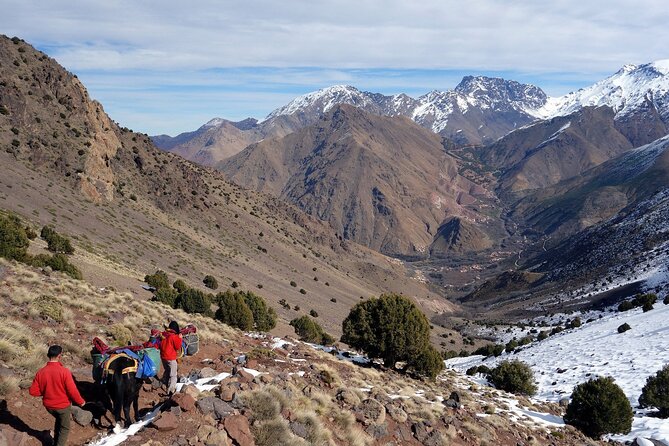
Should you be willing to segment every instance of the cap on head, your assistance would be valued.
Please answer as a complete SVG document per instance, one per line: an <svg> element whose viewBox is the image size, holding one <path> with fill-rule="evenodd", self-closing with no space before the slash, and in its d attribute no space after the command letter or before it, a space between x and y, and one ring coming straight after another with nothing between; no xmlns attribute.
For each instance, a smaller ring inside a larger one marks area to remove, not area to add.
<svg viewBox="0 0 669 446"><path fill-rule="evenodd" d="M59 345L54 345L50 346L47 353L47 357L50 359L54 359L61 355L63 350L61 346Z"/></svg>
<svg viewBox="0 0 669 446"><path fill-rule="evenodd" d="M168 328L172 330L176 333L178 334L180 333L180 329L178 323L175 321L171 321L168 326Z"/></svg>

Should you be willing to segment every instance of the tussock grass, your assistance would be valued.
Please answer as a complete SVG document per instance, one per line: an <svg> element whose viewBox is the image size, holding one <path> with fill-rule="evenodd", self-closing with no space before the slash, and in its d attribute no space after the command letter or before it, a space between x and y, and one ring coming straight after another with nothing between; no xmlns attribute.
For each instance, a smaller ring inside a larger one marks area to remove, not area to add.
<svg viewBox="0 0 669 446"><path fill-rule="evenodd" d="M323 425L318 417L315 413L303 413L296 415L296 421L304 425L307 433L305 440L306 439L310 445L319 446L325 446L331 444L331 434Z"/></svg>
<svg viewBox="0 0 669 446"><path fill-rule="evenodd" d="M279 416L280 416L282 408L281 402L275 398L275 392L270 392L264 389L241 393L240 397L246 407L248 407L251 411L251 416L252 420L263 421L267 421Z"/></svg>
<svg viewBox="0 0 669 446"><path fill-rule="evenodd" d="M293 446L309 446L309 443L293 434L290 430L289 424L285 419L279 418L275 418L270 420L253 424L251 428L257 446L274 446L278 445Z"/></svg>
<svg viewBox="0 0 669 446"><path fill-rule="evenodd" d="M337 428L334 431L337 438L343 441L350 446L365 446L370 445L373 443L371 438L358 427L354 416L351 412L339 410L339 408L334 408L330 415Z"/></svg>
<svg viewBox="0 0 669 446"><path fill-rule="evenodd" d="M65 320L62 301L52 296L46 295L41 295L31 302L30 307L30 312L29 314L41 317L47 319L51 319L57 322L62 322Z"/></svg>
<svg viewBox="0 0 669 446"><path fill-rule="evenodd" d="M6 377L0 377L0 396L7 396L19 390L20 379L16 377L12 376Z"/></svg>

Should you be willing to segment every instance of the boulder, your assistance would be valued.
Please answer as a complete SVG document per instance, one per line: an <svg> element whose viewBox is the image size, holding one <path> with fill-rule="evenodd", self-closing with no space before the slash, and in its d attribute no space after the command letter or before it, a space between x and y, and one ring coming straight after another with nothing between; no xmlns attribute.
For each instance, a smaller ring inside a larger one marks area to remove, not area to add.
<svg viewBox="0 0 669 446"><path fill-rule="evenodd" d="M232 443L226 432L224 430L220 430L212 426L206 425L202 425L198 430L197 435L199 442L204 444L206 446L232 446Z"/></svg>
<svg viewBox="0 0 669 446"><path fill-rule="evenodd" d="M217 371L209 367L204 367L206 368L201 369L199 373L200 378L212 378L217 375L219 375Z"/></svg>
<svg viewBox="0 0 669 446"><path fill-rule="evenodd" d="M10 430L5 427L0 428L0 445L5 446L28 446L30 443L30 437L27 433Z"/></svg>
<svg viewBox="0 0 669 446"><path fill-rule="evenodd" d="M160 431L170 431L176 429L178 426L178 419L173 413L169 412L162 412L158 418L152 421L153 427Z"/></svg>
<svg viewBox="0 0 669 446"><path fill-rule="evenodd" d="M220 393L220 399L226 402L232 402L236 394L236 392L233 388L229 387L225 387L227 388L221 388Z"/></svg>
<svg viewBox="0 0 669 446"><path fill-rule="evenodd" d="M203 415L212 415L214 418L219 420L233 413L234 411L233 407L229 404L216 397L206 397L198 400L196 405L200 411Z"/></svg>
<svg viewBox="0 0 669 446"><path fill-rule="evenodd" d="M172 396L172 400L174 404L175 404L183 410L186 411L191 411L195 409L196 399L192 395L185 393L177 393Z"/></svg>
<svg viewBox="0 0 669 446"><path fill-rule="evenodd" d="M252 374L246 371L241 368L239 368L236 373L235 376L237 376L239 380L239 382L244 383L250 383L253 381L254 377Z"/></svg>
<svg viewBox="0 0 669 446"><path fill-rule="evenodd" d="M383 423L379 424L371 424L365 428L365 432L373 438L378 439L385 437L389 434L388 429L387 423Z"/></svg>
<svg viewBox="0 0 669 446"><path fill-rule="evenodd" d="M408 415L403 409L393 404L386 404L386 410L387 414L394 420L399 423L403 423L407 421Z"/></svg>
<svg viewBox="0 0 669 446"><path fill-rule="evenodd" d="M429 423L425 422L418 422L413 424L411 428L413 433L415 437L421 444L425 444L425 443L433 430Z"/></svg>
<svg viewBox="0 0 669 446"><path fill-rule="evenodd" d="M356 418L364 424L366 425L371 424L380 424L385 421L386 413L385 407L379 402L374 399L368 398L355 407Z"/></svg>
<svg viewBox="0 0 669 446"><path fill-rule="evenodd" d="M193 397L195 399L197 399L201 392L199 391L195 385L191 384L184 386L181 389L180 393L184 393L189 395Z"/></svg>
<svg viewBox="0 0 669 446"><path fill-rule="evenodd" d="M92 423L93 417L92 413L77 406L73 405L71 409L72 418L75 422L81 426L88 426Z"/></svg>
<svg viewBox="0 0 669 446"><path fill-rule="evenodd" d="M241 415L232 415L224 419L224 427L226 432L233 441L240 446L255 446L254 439L250 431L249 422L245 416Z"/></svg>
<svg viewBox="0 0 669 446"><path fill-rule="evenodd" d="M301 438L306 438L308 434L308 430L306 425L305 424L298 421L293 421L289 423L291 431L297 436Z"/></svg>

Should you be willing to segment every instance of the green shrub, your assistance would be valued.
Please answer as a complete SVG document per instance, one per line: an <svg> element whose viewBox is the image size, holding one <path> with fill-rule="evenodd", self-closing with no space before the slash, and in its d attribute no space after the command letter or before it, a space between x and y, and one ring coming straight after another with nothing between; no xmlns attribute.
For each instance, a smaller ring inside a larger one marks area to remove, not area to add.
<svg viewBox="0 0 669 446"><path fill-rule="evenodd" d="M628 323L624 323L617 328L618 333L623 333L631 329L631 327Z"/></svg>
<svg viewBox="0 0 669 446"><path fill-rule="evenodd" d="M244 300L253 315L254 328L259 331L264 332L271 330L276 326L277 315L273 308L267 306L267 305L263 298L249 291L243 294Z"/></svg>
<svg viewBox="0 0 669 446"><path fill-rule="evenodd" d="M80 271L77 267L70 263L68 257L62 254L55 254L51 256L41 254L32 258L30 262L33 266L42 267L49 267L53 270L62 272L77 280L81 280L83 277Z"/></svg>
<svg viewBox="0 0 669 446"><path fill-rule="evenodd" d="M579 317L577 317L568 323L568 328L577 328L581 326L582 324L581 318Z"/></svg>
<svg viewBox="0 0 669 446"><path fill-rule="evenodd" d="M513 352L518 346L519 345L517 340L515 339L511 339L505 346L505 351L509 353Z"/></svg>
<svg viewBox="0 0 669 446"><path fill-rule="evenodd" d="M657 295L653 293L648 293L646 294L638 294L630 301L625 301L621 303L618 307L619 312L629 311L630 310L638 307L642 307L644 312L651 310L653 306L657 300Z"/></svg>
<svg viewBox="0 0 669 446"><path fill-rule="evenodd" d="M218 288L218 283L216 278L211 275L206 275L203 280L203 282L206 287L214 290Z"/></svg>
<svg viewBox="0 0 669 446"><path fill-rule="evenodd" d="M160 302L173 308L176 306L176 301L179 294L177 290L169 288L163 288L157 289L152 299L154 301Z"/></svg>
<svg viewBox="0 0 669 446"><path fill-rule="evenodd" d="M26 232L25 227L17 216L12 214L8 215L0 215L0 257L20 261L25 261L27 257L27 249L29 245L29 239Z"/></svg>
<svg viewBox="0 0 669 446"><path fill-rule="evenodd" d="M219 307L215 314L216 319L230 326L246 331L253 329L254 320L252 311L246 303L242 293L234 293L229 290L224 293L219 293L216 297Z"/></svg>
<svg viewBox="0 0 669 446"><path fill-rule="evenodd" d="M211 315L211 303L203 291L191 288L179 294L177 298L176 297L175 307L183 310L188 313L196 313L208 315Z"/></svg>
<svg viewBox="0 0 669 446"><path fill-rule="evenodd" d="M537 337L537 340L540 341L547 339L549 336L549 332L547 331L540 331Z"/></svg>
<svg viewBox="0 0 669 446"><path fill-rule="evenodd" d="M496 357L501 355L505 351L505 346L501 344L489 344L476 349L471 355L482 355L486 357L494 356Z"/></svg>
<svg viewBox="0 0 669 446"><path fill-rule="evenodd" d="M496 367L489 372L489 380L496 388L517 394L521 394L530 396L536 393L537 388L533 381L533 373L530 367L526 364L517 360L511 361L503 361Z"/></svg>
<svg viewBox="0 0 669 446"><path fill-rule="evenodd" d="M319 315L315 310L311 309L309 313L311 317L317 318Z"/></svg>
<svg viewBox="0 0 669 446"><path fill-rule="evenodd" d="M620 303L618 307L618 311L621 312L629 311L630 310L634 308L634 306L631 301L625 301L621 303Z"/></svg>
<svg viewBox="0 0 669 446"><path fill-rule="evenodd" d="M644 313L652 310L653 308L653 304L649 302L643 303L642 310Z"/></svg>
<svg viewBox="0 0 669 446"><path fill-rule="evenodd" d="M397 361L409 361L419 354L430 344L429 337L429 323L427 319L413 301L404 296L396 294L386 294L379 297L360 302L354 306L342 324L343 330L341 341L352 347L363 351L370 357L383 359L386 366L393 367Z"/></svg>
<svg viewBox="0 0 669 446"><path fill-rule="evenodd" d="M564 418L564 422L574 426L593 439L598 439L604 434L626 434L630 432L632 424L633 412L629 401L622 390L611 377L599 377L576 386L572 394L572 399L567 408Z"/></svg>
<svg viewBox="0 0 669 446"><path fill-rule="evenodd" d="M302 294L307 294L307 291L304 289L302 288L298 291Z"/></svg>
<svg viewBox="0 0 669 446"><path fill-rule="evenodd" d="M639 406L642 408L647 408L654 407L658 409L661 418L665 418L669 417L669 365L665 366L653 376L648 377L639 399Z"/></svg>
<svg viewBox="0 0 669 446"><path fill-rule="evenodd" d="M145 276L144 281L149 285L153 287L157 290L163 288L169 288L170 286L169 279L166 272L161 270L157 270L154 274Z"/></svg>
<svg viewBox="0 0 669 446"><path fill-rule="evenodd" d="M308 316L304 315L291 321L290 324L294 328L295 332L302 341L312 343L326 345L334 343L334 339L322 329L320 325Z"/></svg>
<svg viewBox="0 0 669 446"><path fill-rule="evenodd" d="M187 284L181 279L177 279L173 284L172 286L177 292L181 293L185 291L189 288Z"/></svg>
<svg viewBox="0 0 669 446"><path fill-rule="evenodd" d="M409 367L413 369L415 373L433 379L443 370L444 366L443 360L440 353L431 345L429 345L424 349L409 362Z"/></svg>
<svg viewBox="0 0 669 446"><path fill-rule="evenodd" d="M669 293L663 300L663 304L665 305L669 305Z"/></svg>
<svg viewBox="0 0 669 446"><path fill-rule="evenodd" d="M66 237L59 235L53 228L48 226L44 226L41 231L40 236L47 242L48 246L48 250L55 253L66 254L74 254L74 249L71 244L70 240Z"/></svg>
<svg viewBox="0 0 669 446"><path fill-rule="evenodd" d="M296 287L297 285L295 281L290 281L290 286L292 287Z"/></svg>

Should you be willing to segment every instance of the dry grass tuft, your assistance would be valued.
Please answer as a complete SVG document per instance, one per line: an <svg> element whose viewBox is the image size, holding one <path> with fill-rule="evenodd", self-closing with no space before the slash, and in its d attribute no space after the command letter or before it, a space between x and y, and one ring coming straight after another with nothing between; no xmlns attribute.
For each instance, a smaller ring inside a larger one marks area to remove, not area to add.
<svg viewBox="0 0 669 446"><path fill-rule="evenodd" d="M132 333L130 329L121 324L116 323L109 327L107 331L110 336L114 339L114 343L118 346L123 346L127 345L132 339Z"/></svg>
<svg viewBox="0 0 669 446"><path fill-rule="evenodd" d="M279 445L290 446L309 446L306 441L294 435L291 431L287 421L281 418L275 418L270 420L253 424L251 428L257 446L275 446Z"/></svg>
<svg viewBox="0 0 669 446"><path fill-rule="evenodd" d="M20 379L16 377L10 376L5 377L0 375L0 396L7 396L19 390Z"/></svg>
<svg viewBox="0 0 669 446"><path fill-rule="evenodd" d="M270 392L263 389L241 393L240 397L246 407L248 407L251 411L251 420L264 421L270 420L280 415L282 408L281 402L276 399L276 392Z"/></svg>
<svg viewBox="0 0 669 446"><path fill-rule="evenodd" d="M31 312L45 319L51 319L57 322L62 322L65 320L62 301L54 297L46 295L41 295L34 300L30 305Z"/></svg>
<svg viewBox="0 0 669 446"><path fill-rule="evenodd" d="M297 422L302 424L305 428L307 433L305 438L309 443L310 445L319 446L325 446L331 443L331 433L325 429L316 414L312 413L302 413L297 415L296 420Z"/></svg>

